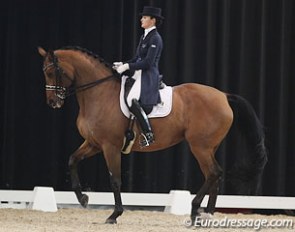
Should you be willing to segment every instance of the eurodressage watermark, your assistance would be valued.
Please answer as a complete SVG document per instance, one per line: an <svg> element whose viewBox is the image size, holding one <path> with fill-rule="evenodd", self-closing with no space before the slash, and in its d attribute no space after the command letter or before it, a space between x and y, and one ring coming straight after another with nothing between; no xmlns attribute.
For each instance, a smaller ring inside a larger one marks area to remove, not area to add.
<svg viewBox="0 0 295 232"><path fill-rule="evenodd" d="M244 228L253 229L256 231L263 229L288 228L287 229L293 230L294 226L294 221L291 219L268 219L264 218L260 219L251 219L247 218L241 219L227 218L229 217L219 218L204 218L200 217L196 217L196 219L194 223L194 225L192 225L191 219L185 219L184 224L186 225L185 226L189 227L193 226L197 228Z"/></svg>

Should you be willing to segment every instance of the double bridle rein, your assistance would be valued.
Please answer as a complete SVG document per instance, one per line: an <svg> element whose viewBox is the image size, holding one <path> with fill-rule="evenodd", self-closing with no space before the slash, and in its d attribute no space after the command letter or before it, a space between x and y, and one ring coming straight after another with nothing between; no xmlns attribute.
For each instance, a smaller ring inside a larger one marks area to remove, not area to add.
<svg viewBox="0 0 295 232"><path fill-rule="evenodd" d="M75 80L73 80L66 75L62 75L64 74L64 72L58 63L58 59L57 57L52 50L48 52L49 54L52 58L52 62L43 67L43 72L45 73L47 69L51 68L52 67L54 68L56 81L56 85L45 85L45 90L48 91L55 91L55 95L62 100L63 100L72 95L78 92L86 90L102 83L116 77L114 74L92 82L79 86L73 86ZM62 77L65 77L71 81L72 85L71 84L72 87L67 88L63 86L61 86L61 83Z"/></svg>

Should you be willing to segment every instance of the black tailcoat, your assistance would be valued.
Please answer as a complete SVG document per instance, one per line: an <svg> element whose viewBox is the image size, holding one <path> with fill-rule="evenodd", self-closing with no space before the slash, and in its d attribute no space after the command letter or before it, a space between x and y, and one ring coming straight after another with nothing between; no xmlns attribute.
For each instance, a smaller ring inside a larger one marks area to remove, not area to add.
<svg viewBox="0 0 295 232"><path fill-rule="evenodd" d="M141 85L141 91L140 100L141 104L147 106L155 105L160 102L159 89L159 72L158 65L160 58L163 46L162 38L155 28L154 30L150 31L145 38L141 37L137 48L135 57L127 62L131 71L142 70Z"/></svg>

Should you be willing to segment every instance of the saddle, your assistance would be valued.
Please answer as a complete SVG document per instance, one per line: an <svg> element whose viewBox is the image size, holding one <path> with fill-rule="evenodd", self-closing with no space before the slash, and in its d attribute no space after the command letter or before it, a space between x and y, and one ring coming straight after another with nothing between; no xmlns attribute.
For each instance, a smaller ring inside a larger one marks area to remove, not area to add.
<svg viewBox="0 0 295 232"><path fill-rule="evenodd" d="M148 118L155 118L164 117L168 116L171 111L172 107L172 88L171 86L167 86L161 81L159 84L159 89L161 101L160 103L154 106L150 113L147 114ZM140 92L133 91L130 91L134 83L133 82L132 78L128 76L122 76L121 81L120 102L120 107L123 114L128 118L132 115L131 114L129 110L126 98L128 94L132 94L134 95L130 98L132 99L134 98L138 100L140 95ZM134 75L139 75L141 74L136 71ZM125 86L126 81L127 81L127 85ZM140 78L139 76L136 78ZM126 92L125 90L126 87Z"/></svg>

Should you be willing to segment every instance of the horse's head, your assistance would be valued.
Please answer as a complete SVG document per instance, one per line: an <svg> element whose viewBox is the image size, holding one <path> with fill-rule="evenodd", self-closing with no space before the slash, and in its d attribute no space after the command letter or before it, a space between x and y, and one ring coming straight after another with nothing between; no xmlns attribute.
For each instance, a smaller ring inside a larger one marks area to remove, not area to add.
<svg viewBox="0 0 295 232"><path fill-rule="evenodd" d="M44 57L43 66L43 70L45 77L46 85L45 87L46 91L47 103L50 107L55 108L60 108L63 106L67 93L67 88L73 84L74 78L73 71L71 67L60 63L58 57L54 51L50 51L46 52L42 47L38 47L38 51L40 55Z"/></svg>

